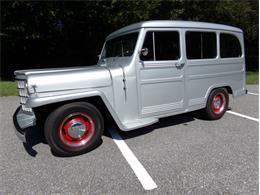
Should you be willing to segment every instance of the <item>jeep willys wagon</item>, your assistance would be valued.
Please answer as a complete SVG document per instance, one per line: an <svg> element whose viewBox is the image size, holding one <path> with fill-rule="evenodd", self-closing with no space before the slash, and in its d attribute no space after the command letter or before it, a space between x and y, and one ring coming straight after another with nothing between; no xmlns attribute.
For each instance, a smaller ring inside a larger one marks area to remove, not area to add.
<svg viewBox="0 0 260 195"><path fill-rule="evenodd" d="M229 94L237 97L246 93L245 84L245 61L243 33L240 29L230 26L208 23L180 21L148 21L127 26L114 32L107 37L97 65L93 66L56 69L28 70L15 71L21 105L14 114L14 122L18 135L24 142L27 129L37 124L43 125L45 137L53 152L59 155L69 156L86 152L94 148L101 138L103 132L105 116L110 115L121 131L128 131L156 123L159 118L201 109L209 119L220 119L228 108Z"/></svg>

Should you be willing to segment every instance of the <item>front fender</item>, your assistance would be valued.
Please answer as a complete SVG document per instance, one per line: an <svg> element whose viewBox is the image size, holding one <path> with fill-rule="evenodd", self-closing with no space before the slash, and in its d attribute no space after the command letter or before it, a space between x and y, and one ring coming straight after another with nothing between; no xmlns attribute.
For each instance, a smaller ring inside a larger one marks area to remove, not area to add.
<svg viewBox="0 0 260 195"><path fill-rule="evenodd" d="M33 97L29 98L26 104L30 107L32 108L37 107L54 103L65 101L74 100L82 98L97 96L101 96L102 98L106 99L105 95L101 92L96 90L92 90L90 91L79 92L75 93L63 94L51 96L41 97Z"/></svg>
<svg viewBox="0 0 260 195"><path fill-rule="evenodd" d="M103 92L95 90L93 90L89 91L82 92L67 94L59 95L44 97L39 97L31 98L28 100L26 104L32 108L36 108L37 107L46 105L54 103L62 102L67 101L74 100L91 97L97 96L101 97L101 98L108 110L120 129L124 130L125 129L122 123L119 119L117 114L106 97Z"/></svg>

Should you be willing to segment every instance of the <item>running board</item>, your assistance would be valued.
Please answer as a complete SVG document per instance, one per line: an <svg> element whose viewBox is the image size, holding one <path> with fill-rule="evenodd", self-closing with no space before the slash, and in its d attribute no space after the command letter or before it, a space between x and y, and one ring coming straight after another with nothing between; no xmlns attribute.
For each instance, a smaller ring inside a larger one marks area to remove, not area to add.
<svg viewBox="0 0 260 195"><path fill-rule="evenodd" d="M144 118L142 119L136 119L136 120L124 123L123 122L124 127L123 131L128 131L144 127L150 125L151 125L159 121L158 118Z"/></svg>

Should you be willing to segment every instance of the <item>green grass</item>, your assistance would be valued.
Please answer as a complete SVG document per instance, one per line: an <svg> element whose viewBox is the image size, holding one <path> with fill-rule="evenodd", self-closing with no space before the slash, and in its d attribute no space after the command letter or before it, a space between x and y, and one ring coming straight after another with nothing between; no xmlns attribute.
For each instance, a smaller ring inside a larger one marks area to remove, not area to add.
<svg viewBox="0 0 260 195"><path fill-rule="evenodd" d="M246 84L259 84L259 73L256 71L247 71L246 76Z"/></svg>
<svg viewBox="0 0 260 195"><path fill-rule="evenodd" d="M17 96L18 94L16 83L12 81L0 81L0 96Z"/></svg>
<svg viewBox="0 0 260 195"><path fill-rule="evenodd" d="M0 96L16 96L18 95L17 86L16 88L16 83L12 81L0 81ZM246 74L246 84L258 84L259 82L259 76L258 72L254 71L248 71Z"/></svg>

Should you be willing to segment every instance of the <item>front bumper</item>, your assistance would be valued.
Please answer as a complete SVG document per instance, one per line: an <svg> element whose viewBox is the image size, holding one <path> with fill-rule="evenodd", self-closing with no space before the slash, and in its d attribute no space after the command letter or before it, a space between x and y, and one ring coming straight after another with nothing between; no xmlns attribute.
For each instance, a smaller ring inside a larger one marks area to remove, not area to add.
<svg viewBox="0 0 260 195"><path fill-rule="evenodd" d="M36 117L33 111L31 112L26 112L21 109L21 105L20 107L18 107L13 116L13 120L15 128L15 130L17 137L25 143L26 143L26 129L27 129L32 126L35 126L36 124Z"/></svg>

